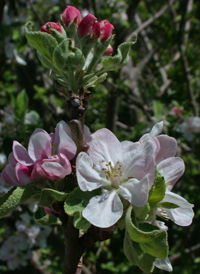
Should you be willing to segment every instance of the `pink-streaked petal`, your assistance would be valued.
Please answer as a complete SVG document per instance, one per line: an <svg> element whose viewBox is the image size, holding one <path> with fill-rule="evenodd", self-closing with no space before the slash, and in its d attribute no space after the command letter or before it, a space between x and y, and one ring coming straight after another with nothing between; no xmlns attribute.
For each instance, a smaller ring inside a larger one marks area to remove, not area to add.
<svg viewBox="0 0 200 274"><path fill-rule="evenodd" d="M176 139L167 135L161 135L157 137L157 138L160 144L160 148L159 152L156 157L156 165L167 158L174 157L176 153L177 149L177 143Z"/></svg>
<svg viewBox="0 0 200 274"><path fill-rule="evenodd" d="M46 162L42 163L41 167L44 171L46 175L45 177L49 178L50 179L61 179L65 177L65 176L69 174L69 169L67 169L67 170L62 167L64 166L60 166L62 165L56 162L50 162L44 161Z"/></svg>
<svg viewBox="0 0 200 274"><path fill-rule="evenodd" d="M3 170L1 174L2 177L5 183L16 186L19 186L20 184L20 183L17 179L15 171L15 167L13 165L9 164L3 169Z"/></svg>
<svg viewBox="0 0 200 274"><path fill-rule="evenodd" d="M13 154L16 161L22 165L27 166L29 166L33 164L33 160L29 157L28 152L19 142L15 141L13 143Z"/></svg>
<svg viewBox="0 0 200 274"><path fill-rule="evenodd" d="M57 153L63 153L70 161L75 156L77 148L73 140L72 139L71 131L68 125L63 121L62 121L57 124L54 137L54 144L56 145L57 149Z"/></svg>
<svg viewBox="0 0 200 274"><path fill-rule="evenodd" d="M107 228L115 224L121 217L123 213L123 207L122 203L120 199L115 191L110 192L106 190L103 190L102 194L100 196L96 196L90 199L89 203L83 211L82 213L84 218L94 225L101 228Z"/></svg>
<svg viewBox="0 0 200 274"><path fill-rule="evenodd" d="M123 149L121 144L114 134L112 132L105 128L98 130L94 133L91 136L91 141L88 143L89 145L88 153L94 162L94 164L103 162L104 160L106 163L111 162L112 166L114 167L118 160L122 159Z"/></svg>
<svg viewBox="0 0 200 274"><path fill-rule="evenodd" d="M46 177L46 174L41 166L41 162L39 162L35 164L31 174L31 178L35 180L38 179L45 177Z"/></svg>
<svg viewBox="0 0 200 274"><path fill-rule="evenodd" d="M84 126L84 133L85 141L86 143L90 142L92 138L91 137L90 129L85 125Z"/></svg>
<svg viewBox="0 0 200 274"><path fill-rule="evenodd" d="M178 157L171 157L164 160L157 165L157 168L159 172L165 179L165 183L170 185L167 186L168 191L169 190L171 190L180 177L183 175L185 168L185 167L184 163L182 159Z"/></svg>
<svg viewBox="0 0 200 274"><path fill-rule="evenodd" d="M8 160L9 164L16 165L17 162L16 162L13 152L11 152L8 157Z"/></svg>
<svg viewBox="0 0 200 274"><path fill-rule="evenodd" d="M37 128L37 130L36 128L30 137L30 140L35 134L39 133L43 132L42 133L46 134L47 137L50 135L44 130L40 128Z"/></svg>
<svg viewBox="0 0 200 274"><path fill-rule="evenodd" d="M156 258L154 262L154 266L160 269L170 272L174 271L173 270L172 266L168 258L168 257L164 259Z"/></svg>
<svg viewBox="0 0 200 274"><path fill-rule="evenodd" d="M76 162L76 173L77 179L79 186L82 191L91 191L100 187L103 185L102 182L105 181L105 173L104 172L100 173L93 168L93 162L92 160L86 153L82 152L78 155ZM104 174L104 177L101 176L103 176Z"/></svg>
<svg viewBox="0 0 200 274"><path fill-rule="evenodd" d="M22 165L18 163L18 165L17 163L15 168L16 174L16 176L21 185L25 185L32 182L32 180L30 176L31 172L30 168L26 166Z"/></svg>
<svg viewBox="0 0 200 274"><path fill-rule="evenodd" d="M144 206L147 202L148 201L149 185L148 177L146 176L140 181L136 179L130 179L125 183L118 187L120 188L120 193L123 198L127 200L132 204L138 207Z"/></svg>
<svg viewBox="0 0 200 274"><path fill-rule="evenodd" d="M39 161L43 159L51 157L51 137L46 133L42 132L38 132L35 134L33 134L29 141L28 150L29 155L33 161Z"/></svg>

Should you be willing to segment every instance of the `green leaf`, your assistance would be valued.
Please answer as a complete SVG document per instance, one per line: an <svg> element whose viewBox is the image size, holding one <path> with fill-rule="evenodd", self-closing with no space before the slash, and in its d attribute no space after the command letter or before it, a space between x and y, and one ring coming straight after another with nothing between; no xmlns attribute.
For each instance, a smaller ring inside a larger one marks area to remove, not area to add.
<svg viewBox="0 0 200 274"><path fill-rule="evenodd" d="M89 191L83 192L85 191L81 191L79 187L77 187L70 193L69 193L65 201L64 206L65 213L71 216L75 216L76 213L79 212L81 213L85 207L86 207L89 202L90 199L100 193L100 189L95 190L90 192Z"/></svg>
<svg viewBox="0 0 200 274"><path fill-rule="evenodd" d="M144 223L137 226L132 217L132 207L131 205L127 211L126 218L126 226L129 233L130 238L134 241L139 243L143 251L155 257L162 258L166 258L168 255L168 248L167 235L166 231L156 229L158 228L147 223Z"/></svg>
<svg viewBox="0 0 200 274"><path fill-rule="evenodd" d="M28 107L28 97L25 90L22 90L18 95L15 102L15 114L16 118L20 120L24 118L26 111Z"/></svg>
<svg viewBox="0 0 200 274"><path fill-rule="evenodd" d="M107 73L105 73L100 76L101 77L94 76L85 87L85 88L92 87L96 86L97 84L102 82L105 81L106 77L107 77Z"/></svg>
<svg viewBox="0 0 200 274"><path fill-rule="evenodd" d="M4 217L5 216L16 208L24 202L31 198L33 196L35 196L36 192L32 186L28 185L21 187L13 187L9 192L4 195L0 197L0 218Z"/></svg>
<svg viewBox="0 0 200 274"><path fill-rule="evenodd" d="M164 203L159 203L158 205L159 209L160 207L163 208L168 209L172 209L179 208L179 206L173 203L167 202L162 202Z"/></svg>
<svg viewBox="0 0 200 274"><path fill-rule="evenodd" d="M132 45L136 43L136 39L133 39L133 41L125 42L120 45L119 46L117 50L118 51L117 55L108 57L108 58L103 59L102 64L106 71L113 70L123 67L124 65L128 63L129 58L129 54L130 48Z"/></svg>
<svg viewBox="0 0 200 274"><path fill-rule="evenodd" d="M146 253L140 248L139 244L131 240L131 239L127 231L126 232L124 240L124 244L123 249L124 249L124 253L129 261L133 264L138 266L143 272L147 273L151 273L153 270L154 266L153 265L154 260L155 262L155 257L152 256Z"/></svg>
<svg viewBox="0 0 200 274"><path fill-rule="evenodd" d="M78 71L81 70L85 63L85 58L81 50L77 48L71 46L71 39L66 39L56 47L54 51L53 58L53 62L56 68L57 67L58 69Z"/></svg>
<svg viewBox="0 0 200 274"><path fill-rule="evenodd" d="M37 31L32 31L32 26L33 26L32 22L27 22L25 26L25 34L28 41L29 45L35 48L51 62L54 50L58 44L58 43L55 38L51 35L45 32Z"/></svg>
<svg viewBox="0 0 200 274"><path fill-rule="evenodd" d="M80 213L76 213L78 214L75 214L73 222L75 228L79 229L86 230L91 226L90 222L88 222Z"/></svg>
<svg viewBox="0 0 200 274"><path fill-rule="evenodd" d="M38 51L37 50L37 54L40 61L45 68L52 69L54 68L53 64L44 56Z"/></svg>
<svg viewBox="0 0 200 274"><path fill-rule="evenodd" d="M149 197L148 201L151 207L155 207L157 204L158 203L163 200L164 196L165 196L166 186L164 177L156 170L155 173L156 176L155 177L154 183L151 188L149 193Z"/></svg>
<svg viewBox="0 0 200 274"><path fill-rule="evenodd" d="M38 204L38 206L43 207L47 207L51 205L55 201L61 202L65 200L68 194L63 192L59 192L59 191L48 188L44 188L46 189L43 189L41 195L40 200Z"/></svg>
<svg viewBox="0 0 200 274"><path fill-rule="evenodd" d="M48 214L46 214L43 208L37 208L39 209L35 212L34 219L37 224L46 226L51 225L60 225L62 224L60 220L56 217L52 215Z"/></svg>

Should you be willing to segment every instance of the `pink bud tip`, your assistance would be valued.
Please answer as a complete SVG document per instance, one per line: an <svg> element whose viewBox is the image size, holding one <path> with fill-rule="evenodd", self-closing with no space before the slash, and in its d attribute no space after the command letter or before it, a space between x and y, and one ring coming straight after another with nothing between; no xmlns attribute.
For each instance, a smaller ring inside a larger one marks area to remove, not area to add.
<svg viewBox="0 0 200 274"><path fill-rule="evenodd" d="M44 210L46 214L51 215L52 212L50 208L46 207L44 207Z"/></svg>
<svg viewBox="0 0 200 274"><path fill-rule="evenodd" d="M106 50L105 50L103 55L105 56L109 56L112 55L113 49L111 45L109 45Z"/></svg>
<svg viewBox="0 0 200 274"><path fill-rule="evenodd" d="M73 21L75 24L77 28L81 20L81 15L79 10L73 6L67 5L61 16L62 16L63 22L64 22L66 26L69 26Z"/></svg>
<svg viewBox="0 0 200 274"><path fill-rule="evenodd" d="M95 40L99 38L100 34L100 26L99 22L98 22L96 17L91 14L88 14L87 16L83 18L78 27L78 31L79 35L81 38L87 35L91 35L93 36Z"/></svg>
<svg viewBox="0 0 200 274"><path fill-rule="evenodd" d="M48 32L46 33L51 34L51 29L53 29L61 33L62 33L62 27L58 24L54 22L47 22L45 25L41 26L41 31L44 32Z"/></svg>
<svg viewBox="0 0 200 274"><path fill-rule="evenodd" d="M105 19L106 20L102 20L100 23L100 36L101 42L105 42L112 34L112 31L114 27L109 21Z"/></svg>

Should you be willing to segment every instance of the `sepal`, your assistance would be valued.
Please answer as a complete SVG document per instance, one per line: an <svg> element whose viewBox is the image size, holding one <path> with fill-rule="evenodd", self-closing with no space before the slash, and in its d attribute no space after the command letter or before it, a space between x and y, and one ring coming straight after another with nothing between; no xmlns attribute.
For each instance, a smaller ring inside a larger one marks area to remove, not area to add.
<svg viewBox="0 0 200 274"><path fill-rule="evenodd" d="M155 179L153 184L151 188L149 193L149 197L148 201L151 207L155 207L160 201L162 201L165 195L166 187L165 180L163 176L156 170L155 173Z"/></svg>

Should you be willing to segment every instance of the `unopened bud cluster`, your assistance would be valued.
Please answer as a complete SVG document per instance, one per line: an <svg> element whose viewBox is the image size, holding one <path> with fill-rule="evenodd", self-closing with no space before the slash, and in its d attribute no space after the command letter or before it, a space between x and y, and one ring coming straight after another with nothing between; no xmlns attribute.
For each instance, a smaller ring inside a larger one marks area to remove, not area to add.
<svg viewBox="0 0 200 274"><path fill-rule="evenodd" d="M26 36L30 45L37 49L39 58L43 66L50 69L50 77L55 80L64 87L67 92L71 91L76 94L80 88L86 89L89 87L93 87L97 84L105 80L107 75L107 71L115 70L123 66L128 60L128 53L131 45L133 45L136 41L132 41L121 44L118 48L118 55L112 56L113 50L111 43L114 36L112 33L114 26L106 19L99 22L95 16L89 13L88 15L82 18L79 10L72 6L68 5L60 16L59 22L48 22L41 27L41 31L33 31L31 22L27 23L25 28Z"/></svg>

